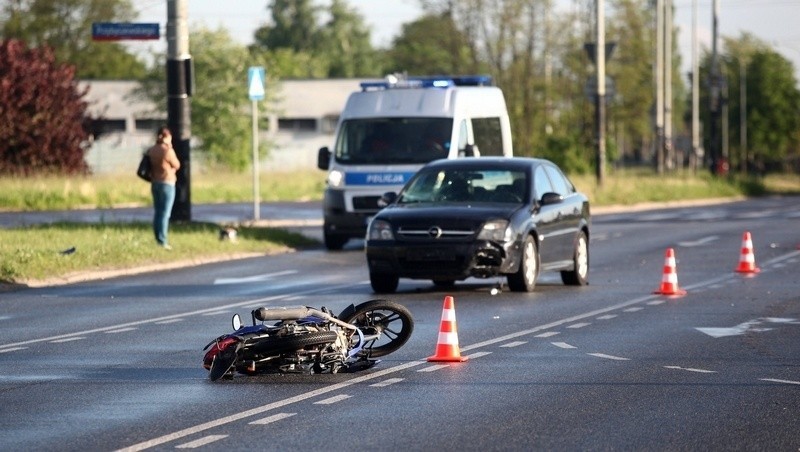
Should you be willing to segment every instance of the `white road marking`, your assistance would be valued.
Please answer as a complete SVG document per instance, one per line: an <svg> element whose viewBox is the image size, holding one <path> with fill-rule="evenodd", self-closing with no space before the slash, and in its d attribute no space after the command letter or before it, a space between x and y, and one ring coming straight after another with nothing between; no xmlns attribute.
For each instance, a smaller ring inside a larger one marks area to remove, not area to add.
<svg viewBox="0 0 800 452"><path fill-rule="evenodd" d="M553 336L560 334L559 332L551 331L549 332L541 333L541 334L534 336L540 338L545 338Z"/></svg>
<svg viewBox="0 0 800 452"><path fill-rule="evenodd" d="M784 380L780 379L764 378L760 378L760 380L765 381L779 383L787 384L800 385L800 381Z"/></svg>
<svg viewBox="0 0 800 452"><path fill-rule="evenodd" d="M16 351L23 350L27 349L29 347L16 347L12 348L4 349L0 350L0 353L4 353Z"/></svg>
<svg viewBox="0 0 800 452"><path fill-rule="evenodd" d="M209 444L222 439L228 437L228 435L210 435L187 443L175 446L176 448L183 449L191 448L190 449L201 447L205 445Z"/></svg>
<svg viewBox="0 0 800 452"><path fill-rule="evenodd" d="M404 380L404 378L389 378L389 379L370 385L372 387L385 387L393 384L398 383Z"/></svg>
<svg viewBox="0 0 800 452"><path fill-rule="evenodd" d="M678 245L682 247L691 247L700 246L713 241L717 240L719 237L715 235L710 236L706 237L693 241L689 242L678 242Z"/></svg>
<svg viewBox="0 0 800 452"><path fill-rule="evenodd" d="M114 330L105 331L106 334L112 334L125 332L137 330L139 328L133 327L129 327L125 328L122 328Z"/></svg>
<svg viewBox="0 0 800 452"><path fill-rule="evenodd" d="M215 310L215 311L203 313L202 316L213 316L218 315L227 314L231 311L221 310Z"/></svg>
<svg viewBox="0 0 800 452"><path fill-rule="evenodd" d="M174 323L183 321L185 319L169 319L171 320L167 320L155 322L153 323L160 325Z"/></svg>
<svg viewBox="0 0 800 452"><path fill-rule="evenodd" d="M598 320L607 320L612 319L617 317L619 315L613 314L608 314L606 315L605 315L597 317Z"/></svg>
<svg viewBox="0 0 800 452"><path fill-rule="evenodd" d="M257 420L250 422L249 425L264 425L278 421L295 415L298 413L279 413Z"/></svg>
<svg viewBox="0 0 800 452"><path fill-rule="evenodd" d="M500 347L511 348L511 347L515 347L526 344L528 342L524 341L515 341L513 342L508 343L501 345L500 346Z"/></svg>
<svg viewBox="0 0 800 452"><path fill-rule="evenodd" d="M564 349L574 349L578 347L576 347L564 342L551 342L551 344L557 347Z"/></svg>
<svg viewBox="0 0 800 452"><path fill-rule="evenodd" d="M797 319L789 318L775 318L769 317L751 320L732 327L700 327L694 328L697 330L712 337L717 338L731 336L742 335L748 332L763 332L773 330L775 328L761 327L755 327L764 323L793 324L800 324Z"/></svg>
<svg viewBox="0 0 800 452"><path fill-rule="evenodd" d="M625 360L629 360L629 358L620 357L601 353L586 353L589 355L601 358L615 360L620 360L624 361Z"/></svg>
<svg viewBox="0 0 800 452"><path fill-rule="evenodd" d="M624 309L623 312L635 312L645 309L642 307L629 307L631 308Z"/></svg>
<svg viewBox="0 0 800 452"><path fill-rule="evenodd" d="M493 352L489 352L483 351L485 352L479 352L473 353L469 355L464 355L468 358L473 359L488 355L492 353Z"/></svg>
<svg viewBox="0 0 800 452"><path fill-rule="evenodd" d="M665 366L663 367L669 369L682 370L691 372L702 373L717 373L717 371L708 370L704 369L692 368L686 368L679 366Z"/></svg>
<svg viewBox="0 0 800 452"><path fill-rule="evenodd" d="M69 338L58 339L50 341L52 343L64 343L68 342L82 340L86 338L84 337L67 337Z"/></svg>
<svg viewBox="0 0 800 452"><path fill-rule="evenodd" d="M448 368L450 364L435 364L437 365L433 365L417 370L417 372L431 372L446 368Z"/></svg>
<svg viewBox="0 0 800 452"><path fill-rule="evenodd" d="M327 405L351 398L352 396L346 394L342 394L340 395L339 395L328 398L315 402L314 403L314 404L323 405Z"/></svg>
<svg viewBox="0 0 800 452"><path fill-rule="evenodd" d="M582 328L591 325L591 323L587 322L581 322L583 323L578 323L571 325L570 325L565 328L575 329Z"/></svg>
<svg viewBox="0 0 800 452"><path fill-rule="evenodd" d="M653 306L663 304L665 301L662 299L657 299L659 300L655 300L645 303L648 305Z"/></svg>
<svg viewBox="0 0 800 452"><path fill-rule="evenodd" d="M279 272L252 276L247 277L231 278L219 278L214 281L213 285L237 284L257 282L261 282L269 280L279 276L289 275L298 273L298 270L287 270Z"/></svg>

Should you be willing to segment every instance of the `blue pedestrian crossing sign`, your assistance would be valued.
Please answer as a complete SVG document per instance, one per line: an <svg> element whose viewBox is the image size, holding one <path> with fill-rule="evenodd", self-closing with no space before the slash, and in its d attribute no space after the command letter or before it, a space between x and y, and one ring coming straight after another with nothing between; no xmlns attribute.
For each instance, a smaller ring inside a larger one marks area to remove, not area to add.
<svg viewBox="0 0 800 452"><path fill-rule="evenodd" d="M265 90L264 86L265 76L265 69L262 67L250 67L248 71L248 95L251 101L256 101L263 100L265 96Z"/></svg>

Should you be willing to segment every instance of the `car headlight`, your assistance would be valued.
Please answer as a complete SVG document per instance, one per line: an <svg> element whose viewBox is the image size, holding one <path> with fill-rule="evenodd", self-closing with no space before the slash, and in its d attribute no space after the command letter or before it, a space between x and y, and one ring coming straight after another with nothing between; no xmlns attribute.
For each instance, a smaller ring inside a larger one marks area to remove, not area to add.
<svg viewBox="0 0 800 452"><path fill-rule="evenodd" d="M344 173L339 170L331 170L328 176L328 183L330 187L337 188L342 186L344 178Z"/></svg>
<svg viewBox="0 0 800 452"><path fill-rule="evenodd" d="M394 240L394 237L390 223L384 220L376 219L370 222L367 234L367 240Z"/></svg>
<svg viewBox="0 0 800 452"><path fill-rule="evenodd" d="M507 241L510 236L510 228L508 228L508 220L492 220L485 223L483 227L478 235L478 239L483 240L487 240L499 242Z"/></svg>

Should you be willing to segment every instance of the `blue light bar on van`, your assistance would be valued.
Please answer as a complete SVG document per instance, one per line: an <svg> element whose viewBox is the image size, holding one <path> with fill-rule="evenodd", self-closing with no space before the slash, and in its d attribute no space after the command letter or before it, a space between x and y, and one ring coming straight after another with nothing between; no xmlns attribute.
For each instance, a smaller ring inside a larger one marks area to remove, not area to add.
<svg viewBox="0 0 800 452"><path fill-rule="evenodd" d="M458 86L492 86L493 82L492 77L488 75L472 75L468 76L439 76L399 78L392 76L390 80L360 82L362 91L402 88L446 88Z"/></svg>

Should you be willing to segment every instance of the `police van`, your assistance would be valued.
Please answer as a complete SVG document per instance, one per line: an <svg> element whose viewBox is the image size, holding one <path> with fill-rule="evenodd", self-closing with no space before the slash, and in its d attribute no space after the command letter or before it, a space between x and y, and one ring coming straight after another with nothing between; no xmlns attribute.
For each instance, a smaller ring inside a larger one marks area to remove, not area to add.
<svg viewBox="0 0 800 452"><path fill-rule="evenodd" d="M405 77L389 76L385 80L361 82L361 90L350 95L338 121L333 149L322 147L318 154L318 168L328 171L327 184L324 196L324 239L327 249L340 250L350 238L364 238L369 220L379 209L378 200L387 191L399 191L408 179L424 164L436 159L487 156L513 156L509 119L503 94L488 75L449 77Z"/></svg>

